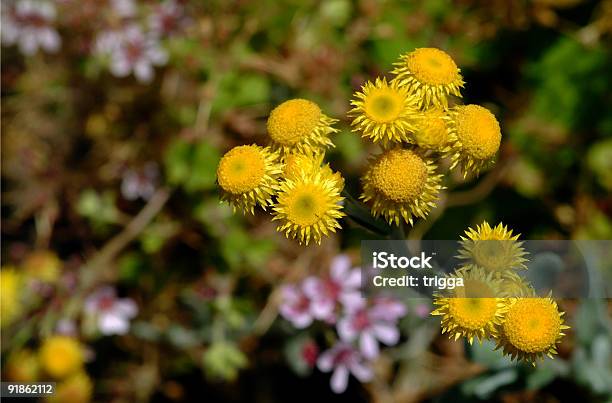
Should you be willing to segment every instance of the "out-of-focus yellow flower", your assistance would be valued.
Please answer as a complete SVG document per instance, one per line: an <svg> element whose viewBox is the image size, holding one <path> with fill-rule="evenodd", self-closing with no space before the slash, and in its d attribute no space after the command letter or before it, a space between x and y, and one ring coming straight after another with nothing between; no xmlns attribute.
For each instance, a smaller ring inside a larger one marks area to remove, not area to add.
<svg viewBox="0 0 612 403"><path fill-rule="evenodd" d="M487 273L480 268L471 266L461 269L455 272L451 277L463 279L464 287L457 287L444 294L438 294L434 296L434 305L439 307L430 314L436 316L442 316L442 333L448 333L450 338L455 340L465 336L471 345L475 337L479 342L488 337L498 337L497 328L503 323L503 316L507 309L504 298L498 298L501 286L501 280L493 277L491 273Z"/></svg>
<svg viewBox="0 0 612 403"><path fill-rule="evenodd" d="M339 131L331 126L338 120L326 116L316 103L303 99L293 99L284 102L276 107L270 114L267 123L268 133L272 140L272 148L281 152L282 156L295 152L309 154L322 152L327 148L334 146L328 135Z"/></svg>
<svg viewBox="0 0 612 403"><path fill-rule="evenodd" d="M256 145L237 146L225 154L218 165L217 172L218 183L221 188L221 199L228 202L234 210L238 209L245 213L254 214L254 209L257 204L265 210L268 206L272 205L272 197L277 189L277 179L282 173L282 167L279 161L279 154L271 151L269 147L261 147Z"/></svg>
<svg viewBox="0 0 612 403"><path fill-rule="evenodd" d="M436 166L433 161L409 149L390 149L372 159L366 172L362 179L363 187L363 192L360 198L370 205L373 217L383 216L391 224L399 225L401 220L413 225L413 217L425 218L429 211L434 206L441 188L440 183L442 175L435 175Z"/></svg>
<svg viewBox="0 0 612 403"><path fill-rule="evenodd" d="M449 113L449 133L454 139L451 169L460 163L465 177L470 172L477 174L492 163L501 143L501 132L499 123L493 114L487 109L478 105L463 105L453 108Z"/></svg>
<svg viewBox="0 0 612 403"><path fill-rule="evenodd" d="M39 250L31 253L25 260L22 266L25 273L29 278L53 284L58 280L60 274L61 264L60 260L54 252L46 250Z"/></svg>
<svg viewBox="0 0 612 403"><path fill-rule="evenodd" d="M522 242L518 241L520 234L513 235L512 230L500 223L496 226L492 228L486 220L482 224L477 225L476 229L469 228L465 232L466 237L461 237L461 248L457 257L461 259L465 259L469 262L490 271L495 272L499 275L503 275L505 272L520 269L527 269L525 262L527 253L522 246Z"/></svg>
<svg viewBox="0 0 612 403"><path fill-rule="evenodd" d="M354 94L355 99L351 101L352 108L348 113L352 120L353 131L361 132L362 137L370 139L375 143L380 142L384 146L390 143L413 142L412 133L415 129L415 121L418 117L417 108L417 99L409 95L407 88L403 87L398 87L397 83L388 84L386 79L377 78L375 83L369 82L362 86L361 91Z"/></svg>
<svg viewBox="0 0 612 403"><path fill-rule="evenodd" d="M556 346L564 335L563 330L570 328L563 324L563 312L559 312L557 303L549 297L543 298L515 298L511 300L510 305L502 326L496 349L503 349L503 353L514 359L525 361L535 366L537 361L546 355L551 358L557 353Z"/></svg>
<svg viewBox="0 0 612 403"><path fill-rule="evenodd" d="M82 368L84 360L84 354L82 345L74 338L66 336L52 336L44 341L39 352L39 358L42 369L49 375L57 379L62 379L76 372Z"/></svg>
<svg viewBox="0 0 612 403"><path fill-rule="evenodd" d="M402 55L399 62L393 64L397 67L391 72L397 76L392 80L403 86L407 87L410 93L418 97L419 106L424 109L434 106L446 109L448 105L447 97L452 94L461 98L460 89L464 83L460 70L450 56L442 50L435 48L417 48L412 52Z"/></svg>
<svg viewBox="0 0 612 403"><path fill-rule="evenodd" d="M47 401L55 403L86 403L90 401L92 396L93 388L92 382L88 375L83 371L79 371L65 379L57 384L55 394L47 399Z"/></svg>
<svg viewBox="0 0 612 403"><path fill-rule="evenodd" d="M334 173L327 167L312 171L301 170L296 177L287 179L281 183L276 206L273 209L274 219L279 221L277 230L284 233L287 238L293 238L298 240L300 244L309 244L311 240L320 245L322 237L336 231L340 226L337 220L345 215L342 211L342 202L344 198L340 196L343 188L343 180L340 175Z"/></svg>
<svg viewBox="0 0 612 403"><path fill-rule="evenodd" d="M22 292L22 276L13 268L8 266L2 268L0 271L0 325L3 327L13 322L19 315L22 311L23 307L20 301L20 297Z"/></svg>
<svg viewBox="0 0 612 403"><path fill-rule="evenodd" d="M29 349L23 349L11 354L6 364L5 371L8 379L14 382L33 382L37 381L39 373L39 366L37 354Z"/></svg>

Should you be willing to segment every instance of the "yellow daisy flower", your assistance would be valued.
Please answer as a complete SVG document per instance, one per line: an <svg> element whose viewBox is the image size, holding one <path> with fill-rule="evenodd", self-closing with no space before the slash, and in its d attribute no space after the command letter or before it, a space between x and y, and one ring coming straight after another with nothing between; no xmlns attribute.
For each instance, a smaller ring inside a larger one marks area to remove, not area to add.
<svg viewBox="0 0 612 403"><path fill-rule="evenodd" d="M483 169L491 165L500 146L501 140L501 132L499 123L493 114L486 108L476 105L462 105L454 108L450 111L448 121L449 133L454 139L451 169L455 166L460 163L465 177L470 172L477 174Z"/></svg>
<svg viewBox="0 0 612 403"><path fill-rule="evenodd" d="M29 278L52 284L58 280L60 273L61 261L53 251L40 250L31 253L25 260L23 264L23 270Z"/></svg>
<svg viewBox="0 0 612 403"><path fill-rule="evenodd" d="M4 327L11 324L19 315L23 308L20 299L22 291L22 276L13 268L8 266L2 268L0 271L0 326Z"/></svg>
<svg viewBox="0 0 612 403"><path fill-rule="evenodd" d="M39 370L39 365L36 353L29 349L23 349L11 354L6 364L5 371L8 379L15 382L34 382L38 380Z"/></svg>
<svg viewBox="0 0 612 403"><path fill-rule="evenodd" d="M399 62L393 64L397 67L391 72L397 76L392 81L408 89L410 93L417 96L419 108L426 109L432 106L447 109L448 105L447 97L452 94L461 98L460 89L464 83L460 70L450 56L442 50L435 48L417 48L412 52L402 55Z"/></svg>
<svg viewBox="0 0 612 403"><path fill-rule="evenodd" d="M39 351L39 358L42 369L49 375L57 379L62 379L76 372L82 368L84 360L83 349L81 345L76 339L66 336L52 336L44 341Z"/></svg>
<svg viewBox="0 0 612 403"><path fill-rule="evenodd" d="M478 225L475 230L471 228L465 231L465 237L461 236L459 255L458 254L457 258L466 260L471 263L490 271L495 272L499 275L503 275L505 271L510 271L518 269L527 269L525 262L527 253L522 246L524 242L518 241L520 234L513 235L512 231L501 223L492 228L485 220L482 224Z"/></svg>
<svg viewBox="0 0 612 403"><path fill-rule="evenodd" d="M402 220L412 225L414 216L424 218L434 206L441 188L440 183L442 176L434 174L436 167L432 160L422 156L410 149L396 149L388 150L372 159L366 172L362 179L363 187L363 193L359 198L370 205L372 216L377 217L382 216L391 224L399 225Z"/></svg>
<svg viewBox="0 0 612 403"><path fill-rule="evenodd" d="M353 107L348 114L352 118L353 131L361 132L362 137L370 139L375 143L380 141L384 145L390 143L413 142L411 132L415 130L414 120L418 117L416 98L410 96L406 88L398 87L397 83L388 84L385 78L377 78L374 83L368 82L361 88L361 92L356 92L351 103Z"/></svg>
<svg viewBox="0 0 612 403"><path fill-rule="evenodd" d="M463 287L457 287L445 293L434 294L434 304L438 307L430 314L436 316L442 316L441 326L443 334L448 333L450 339L457 340L461 337L466 337L471 345L475 337L479 342L488 337L498 337L497 328L502 324L504 314L507 310L505 298L499 298L501 284L501 280L494 278L491 273L487 273L482 269L472 266L455 271L450 277L463 278Z"/></svg>
<svg viewBox="0 0 612 403"><path fill-rule="evenodd" d="M249 212L254 215L254 207L258 205L265 209L272 204L272 198L277 189L277 179L282 173L282 166L279 161L279 154L271 151L268 147L264 148L256 145L237 146L225 154L219 163L217 170L217 178L221 191L221 200L229 202L234 210L238 209L245 213Z"/></svg>
<svg viewBox="0 0 612 403"><path fill-rule="evenodd" d="M59 381L54 395L49 398L48 402L67 403L86 403L92 400L93 385L89 376L84 371L80 371L60 382Z"/></svg>
<svg viewBox="0 0 612 403"><path fill-rule="evenodd" d="M530 363L535 366L537 361L546 355L551 358L557 353L556 346L564 335L563 330L570 328L563 324L563 312L559 312L556 302L549 297L542 298L516 298L511 300L509 308L504 319L496 349L503 349L503 353L514 359Z"/></svg>
<svg viewBox="0 0 612 403"><path fill-rule="evenodd" d="M443 110L436 108L432 108L422 113L417 121L416 130L414 134L415 141L418 146L425 149L434 151L445 154L448 154L451 150L450 144L454 142L453 134L448 131L446 115Z"/></svg>
<svg viewBox="0 0 612 403"><path fill-rule="evenodd" d="M338 121L323 114L318 105L308 100L302 99L291 99L277 106L270 114L267 123L267 130L272 142L272 148L279 151L283 155L291 153L319 153L327 148L334 146L328 135L339 131L331 126Z"/></svg>
<svg viewBox="0 0 612 403"><path fill-rule="evenodd" d="M314 171L301 170L296 176L281 182L276 204L273 210L273 220L280 221L276 230L284 233L287 238L297 239L299 243L308 245L311 240L320 245L322 237L341 228L337 220L345 215L342 211L342 202L344 198L340 196L343 188L343 181L340 176L332 173L331 169L319 169Z"/></svg>

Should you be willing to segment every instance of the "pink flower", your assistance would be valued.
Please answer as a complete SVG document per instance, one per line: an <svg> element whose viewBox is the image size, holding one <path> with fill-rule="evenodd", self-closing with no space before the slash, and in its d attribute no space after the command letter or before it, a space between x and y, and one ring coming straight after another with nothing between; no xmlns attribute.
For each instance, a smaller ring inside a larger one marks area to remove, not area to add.
<svg viewBox="0 0 612 403"><path fill-rule="evenodd" d="M152 197L155 191L157 179L159 174L156 163L150 162L140 169L130 169L126 170L123 176L121 184L121 195L127 200L134 200L141 198L146 201Z"/></svg>
<svg viewBox="0 0 612 403"><path fill-rule="evenodd" d="M98 327L101 333L105 335L124 334L128 332L130 324L129 321L137 315L138 309L134 301L128 298L117 298L115 289L111 287L104 287L99 289L86 298L84 307L87 314L94 315L97 319Z"/></svg>
<svg viewBox="0 0 612 403"><path fill-rule="evenodd" d="M305 294L302 288L295 285L284 285L282 289L282 294L283 300L280 308L280 312L283 317L290 322L297 328L306 328L312 323L313 319L311 311L311 301Z"/></svg>
<svg viewBox="0 0 612 403"><path fill-rule="evenodd" d="M154 66L161 66L167 63L168 57L166 52L161 46L158 39L153 35L143 32L141 28L135 24L131 24L119 31L107 31L103 32L97 37L95 47L96 53L110 57L110 70L112 74L118 77L125 77L132 73L140 82L147 82L151 81L154 75Z"/></svg>
<svg viewBox="0 0 612 403"><path fill-rule="evenodd" d="M2 22L1 26L2 42L7 45L17 44L21 52L26 55L33 55L40 49L52 53L59 50L61 43L61 39L53 26L56 15L56 10L53 2L45 1L21 0L11 5L2 4Z"/></svg>
<svg viewBox="0 0 612 403"><path fill-rule="evenodd" d="M374 316L390 322L396 321L404 317L407 313L407 309L406 305L397 299L392 297L386 296L375 296L373 299L373 305L371 308L372 313Z"/></svg>
<svg viewBox="0 0 612 403"><path fill-rule="evenodd" d="M379 341L388 346L397 344L400 336L396 321L407 312L404 306L398 301L393 301L389 298L379 299L373 301L372 306L368 307L364 301L358 309L347 310L347 314L337 322L337 330L341 340L348 342L352 342L358 340L360 350L364 357L371 359L376 358L379 354Z"/></svg>
<svg viewBox="0 0 612 403"><path fill-rule="evenodd" d="M187 20L186 20L183 6L175 0L167 0L156 6L149 17L149 24L151 31L157 35L162 37L170 35L178 31L187 24Z"/></svg>
<svg viewBox="0 0 612 403"><path fill-rule="evenodd" d="M317 365L320 370L324 372L329 372L333 370L330 382L331 389L336 393L341 393L345 391L347 387L349 374L353 374L360 382L366 382L372 379L373 374L371 369L366 363L360 353L349 344L341 342L338 342L335 346L321 354L317 361Z"/></svg>
<svg viewBox="0 0 612 403"><path fill-rule="evenodd" d="M336 310L338 302L349 307L361 303L362 297L359 290L361 285L361 274L359 268L351 269L351 265L349 257L345 255L339 255L332 261L330 273L329 277L322 279L314 277L310 277L304 280L304 292L312 301L311 307L313 316L317 319L324 320L331 323L335 322L336 318Z"/></svg>

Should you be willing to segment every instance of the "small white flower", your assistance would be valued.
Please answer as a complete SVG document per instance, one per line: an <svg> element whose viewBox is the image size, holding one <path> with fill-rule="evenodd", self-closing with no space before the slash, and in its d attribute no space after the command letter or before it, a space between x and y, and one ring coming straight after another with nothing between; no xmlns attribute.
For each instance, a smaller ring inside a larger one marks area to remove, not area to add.
<svg viewBox="0 0 612 403"><path fill-rule="evenodd" d="M56 15L56 11L54 3L47 1L21 0L11 5L3 5L2 10L2 22L1 26L2 42L7 45L17 45L22 53L26 55L33 55L40 49L52 53L58 51L61 45L61 39L53 26Z"/></svg>
<svg viewBox="0 0 612 403"><path fill-rule="evenodd" d="M130 324L130 320L137 315L138 309L134 301L128 298L117 298L115 289L111 287L103 287L91 294L85 301L85 312L96 317L99 331L104 335L125 334L129 331Z"/></svg>
<svg viewBox="0 0 612 403"><path fill-rule="evenodd" d="M154 66L160 66L165 65L168 59L167 53L161 46L158 38L148 33L143 32L141 28L135 24L131 24L118 31L105 31L99 34L95 43L95 52L109 57L110 66L109 66L111 73L117 77L125 77L133 73L136 78L142 82L148 82L152 80L154 75Z"/></svg>

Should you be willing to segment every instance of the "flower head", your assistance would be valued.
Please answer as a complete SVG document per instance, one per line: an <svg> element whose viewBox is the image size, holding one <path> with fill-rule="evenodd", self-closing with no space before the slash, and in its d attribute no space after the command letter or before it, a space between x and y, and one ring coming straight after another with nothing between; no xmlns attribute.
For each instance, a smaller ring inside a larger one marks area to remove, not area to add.
<svg viewBox="0 0 612 403"><path fill-rule="evenodd" d="M518 241L520 234L513 235L512 231L501 223L494 227L492 227L485 221L476 227L476 230L469 228L465 232L466 237L461 237L461 248L457 257L466 260L470 263L496 273L498 275L502 275L506 272L517 269L526 269L525 262L528 260L524 257L527 253L522 246L522 242Z"/></svg>
<svg viewBox="0 0 612 403"><path fill-rule="evenodd" d="M132 168L125 171L122 178L121 187L121 195L127 200L137 200L139 197L146 201L152 197L155 191L159 174L158 166L154 162L149 162L141 168L137 169Z"/></svg>
<svg viewBox="0 0 612 403"><path fill-rule="evenodd" d="M265 210L267 206L272 205L272 197L277 189L277 179L282 173L282 167L279 162L279 157L277 153L271 151L268 147L264 148L256 145L249 145L235 147L225 154L219 163L217 170L218 183L221 189L221 199L229 202L234 210L239 209L245 213L249 212L253 215L255 206L259 205Z"/></svg>
<svg viewBox="0 0 612 403"><path fill-rule="evenodd" d="M361 382L366 382L372 379L373 374L371 369L367 364L359 352L348 343L339 342L330 349L322 353L317 360L317 365L320 370L324 372L329 372L333 370L333 373L330 382L331 389L336 393L341 393L345 391L348 385L348 378L351 373Z"/></svg>
<svg viewBox="0 0 612 403"><path fill-rule="evenodd" d="M282 302L279 311L284 318L292 323L295 327L299 329L308 327L313 322L313 315L311 305L311 300L304 292L303 287L300 286L287 284L282 287Z"/></svg>
<svg viewBox="0 0 612 403"><path fill-rule="evenodd" d="M51 251L45 250L39 250L31 253L25 260L22 267L27 277L33 280L48 283L55 283L58 279L60 275L61 261L56 254Z"/></svg>
<svg viewBox="0 0 612 403"><path fill-rule="evenodd" d="M471 267L458 270L451 277L462 277L464 286L455 288L447 294L434 294L434 304L438 307L430 314L436 316L442 316L442 333L448 333L450 339L456 340L462 337L466 337L471 345L475 337L480 342L487 337L497 337L497 327L501 325L504 313L507 309L504 298L499 298L501 285L501 280L493 278L492 274L477 267Z"/></svg>
<svg viewBox="0 0 612 403"><path fill-rule="evenodd" d="M90 401L93 393L93 385L89 376L83 371L78 371L78 372L70 376L64 380L58 383L54 394L50 397L49 402L54 403L54 402L61 403L85 403Z"/></svg>
<svg viewBox="0 0 612 403"><path fill-rule="evenodd" d="M41 366L46 373L54 378L61 379L66 377L76 372L82 367L84 358L83 349L81 345L76 339L65 336L52 336L44 341L39 352L39 357Z"/></svg>
<svg viewBox="0 0 612 403"><path fill-rule="evenodd" d="M372 159L368 169L362 179L363 187L363 192L360 198L371 205L371 211L374 217L382 216L391 224L399 225L401 219L413 225L413 217L425 218L431 208L435 206L442 176L434 174L436 168L433 161L416 153L415 151L407 149L390 149Z"/></svg>
<svg viewBox="0 0 612 403"><path fill-rule="evenodd" d="M309 277L304 280L303 289L305 294L311 301L310 308L314 318L332 323L336 321L336 312L339 305L341 305L346 309L351 309L361 305L362 296L359 290L361 286L361 273L359 268L351 268L351 263L350 258L346 255L338 255L332 261L329 276L321 278L317 277Z"/></svg>
<svg viewBox="0 0 612 403"><path fill-rule="evenodd" d="M39 371L39 363L35 352L29 349L23 349L15 352L10 355L6 363L4 370L8 379L15 382L34 382L38 379Z"/></svg>
<svg viewBox="0 0 612 403"><path fill-rule="evenodd" d="M392 71L396 76L392 81L408 88L410 93L417 96L419 107L426 109L432 106L443 108L448 108L447 96L452 95L460 97L460 89L464 83L460 70L450 56L442 50L434 48L418 48L411 52L401 56L399 62L393 64L397 67Z"/></svg>
<svg viewBox="0 0 612 403"><path fill-rule="evenodd" d="M276 230L284 233L289 238L295 238L302 244L308 245L311 240L320 245L322 237L334 232L337 228L341 228L338 219L344 216L341 203L344 198L340 196L343 186L336 175L325 169L318 169L311 172L300 171L298 177L281 181L276 203L273 209L274 219L280 221Z"/></svg>
<svg viewBox="0 0 612 403"><path fill-rule="evenodd" d="M499 124L494 115L486 108L476 105L460 105L449 111L449 134L454 139L452 161L451 169L460 163L465 176L470 172L478 173L491 164L500 146L501 140L501 132Z"/></svg>
<svg viewBox="0 0 612 403"><path fill-rule="evenodd" d="M3 327L12 323L19 315L23 308L20 302L21 287L23 282L21 275L12 267L3 267L0 271L0 325Z"/></svg>
<svg viewBox="0 0 612 403"><path fill-rule="evenodd" d="M110 57L110 70L113 75L117 77L126 77L132 73L141 82L149 82L153 79L154 73L154 66L161 66L165 65L168 59L167 53L161 46L157 37L148 32L144 32L137 24L131 24L118 31L103 31L96 39L95 50L99 55Z"/></svg>
<svg viewBox="0 0 612 403"><path fill-rule="evenodd" d="M416 128L414 134L415 142L419 147L445 154L448 154L451 149L450 145L452 141L451 135L448 131L446 114L442 109L432 108L422 113L417 121Z"/></svg>
<svg viewBox="0 0 612 403"><path fill-rule="evenodd" d="M399 312L385 311L390 307L397 309L396 304L400 304L399 301L393 301L382 299L374 300L372 306L368 306L364 298L359 306L348 309L346 315L338 321L337 328L339 336L343 341L350 342L358 340L360 350L364 357L369 359L373 359L377 357L379 353L378 341L390 346L396 344L399 340L399 332L396 321L399 317L395 315Z"/></svg>
<svg viewBox="0 0 612 403"><path fill-rule="evenodd" d="M564 335L563 330L570 328L563 324L563 312L559 312L556 302L549 297L544 298L513 298L502 326L500 326L501 334L497 347L513 359L521 360L530 363L535 366L536 361L546 355L551 358L557 353L556 346Z"/></svg>
<svg viewBox="0 0 612 403"><path fill-rule="evenodd" d="M152 32L161 37L171 35L177 32L187 24L187 20L185 16L185 11L183 5L176 0L166 0L160 4L156 5L153 11L149 17L149 24Z"/></svg>
<svg viewBox="0 0 612 403"><path fill-rule="evenodd" d="M361 131L362 137L370 139L375 143L380 142L384 145L390 143L413 142L411 132L415 130L414 122L417 117L417 107L416 98L410 96L407 89L403 87L398 87L397 83L388 84L386 79L377 78L375 83L369 82L362 86L361 91L354 94L354 100L350 102L353 107L349 112L349 116L353 117L352 125L354 131Z"/></svg>
<svg viewBox="0 0 612 403"><path fill-rule="evenodd" d="M53 26L56 15L56 11L54 3L49 1L19 0L12 4L3 3L2 12L1 34L3 43L9 45L17 44L22 54L29 55L33 55L40 49L52 53L59 50L61 43L61 38Z"/></svg>
<svg viewBox="0 0 612 403"><path fill-rule="evenodd" d="M93 316L97 319L98 328L102 334L107 335L122 334L126 334L129 329L130 324L130 320L136 316L138 309L134 301L128 298L117 298L115 289L111 287L104 287L99 289L86 298L84 306L86 313Z"/></svg>
<svg viewBox="0 0 612 403"><path fill-rule="evenodd" d="M272 142L272 146L275 150L279 150L283 155L294 152L303 153L318 153L333 145L328 135L339 131L331 126L338 120L327 117L315 103L304 99L293 99L280 104L271 112L267 122L267 129Z"/></svg>

